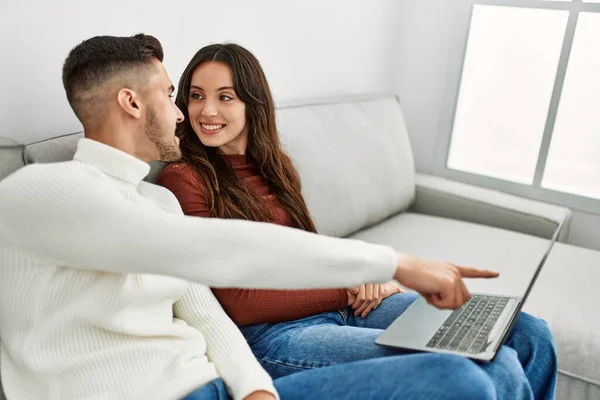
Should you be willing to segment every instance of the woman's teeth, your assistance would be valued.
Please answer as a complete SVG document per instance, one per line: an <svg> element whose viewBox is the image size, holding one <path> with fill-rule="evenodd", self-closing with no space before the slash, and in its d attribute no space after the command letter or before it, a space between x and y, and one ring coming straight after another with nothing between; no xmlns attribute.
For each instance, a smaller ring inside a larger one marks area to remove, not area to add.
<svg viewBox="0 0 600 400"><path fill-rule="evenodd" d="M203 129L211 131L212 130L218 130L223 128L225 126L223 125L210 125L202 124L202 127Z"/></svg>

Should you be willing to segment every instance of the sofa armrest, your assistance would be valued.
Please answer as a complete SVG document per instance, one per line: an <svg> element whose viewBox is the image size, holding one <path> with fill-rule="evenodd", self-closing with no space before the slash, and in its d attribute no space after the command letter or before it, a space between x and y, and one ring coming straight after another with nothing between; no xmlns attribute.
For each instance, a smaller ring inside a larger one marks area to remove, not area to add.
<svg viewBox="0 0 600 400"><path fill-rule="evenodd" d="M465 184L429 175L416 174L416 198L411 208L413 212L461 220L515 231L546 238L551 238L560 223L565 222L558 240L565 243L568 235L571 211L567 208L549 204L475 186Z"/></svg>

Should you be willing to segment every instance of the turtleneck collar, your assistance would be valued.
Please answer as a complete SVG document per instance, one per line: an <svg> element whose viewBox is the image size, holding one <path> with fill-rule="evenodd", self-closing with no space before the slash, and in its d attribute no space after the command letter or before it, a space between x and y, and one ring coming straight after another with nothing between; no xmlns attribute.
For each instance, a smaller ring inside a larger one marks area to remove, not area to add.
<svg viewBox="0 0 600 400"><path fill-rule="evenodd" d="M77 150L73 159L97 168L108 175L133 184L137 186L148 175L150 168L149 164L129 154L110 146L91 139L83 138L78 142Z"/></svg>
<svg viewBox="0 0 600 400"><path fill-rule="evenodd" d="M230 155L225 155L225 156L229 161L233 167L250 164L249 163L249 157L247 153L242 155L238 154Z"/></svg>

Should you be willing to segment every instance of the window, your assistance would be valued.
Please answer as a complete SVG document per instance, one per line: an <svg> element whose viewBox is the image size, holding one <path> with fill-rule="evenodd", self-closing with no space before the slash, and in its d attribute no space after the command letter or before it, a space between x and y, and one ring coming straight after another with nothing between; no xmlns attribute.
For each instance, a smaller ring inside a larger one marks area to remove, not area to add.
<svg viewBox="0 0 600 400"><path fill-rule="evenodd" d="M443 138L437 171L452 178L530 197L547 200L596 213L600 212L600 0L463 0L471 11L466 15L465 28L457 42L462 44L449 80L456 83L449 90L446 117L442 119L447 134Z"/></svg>
<svg viewBox="0 0 600 400"><path fill-rule="evenodd" d="M579 17L565 78L542 182L542 187L596 198L600 198L600 13L581 12Z"/></svg>

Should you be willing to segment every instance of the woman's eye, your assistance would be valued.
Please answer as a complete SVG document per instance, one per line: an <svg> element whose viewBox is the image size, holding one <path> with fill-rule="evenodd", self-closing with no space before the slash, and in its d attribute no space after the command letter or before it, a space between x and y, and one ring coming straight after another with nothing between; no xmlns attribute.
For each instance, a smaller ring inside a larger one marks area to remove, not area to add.
<svg viewBox="0 0 600 400"><path fill-rule="evenodd" d="M202 96L198 93L193 93L191 94L191 98L192 98L196 100L201 100L202 98Z"/></svg>
<svg viewBox="0 0 600 400"><path fill-rule="evenodd" d="M227 102L232 100L234 99L230 96L226 95L221 95L220 98L221 101L223 101Z"/></svg>

